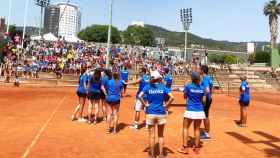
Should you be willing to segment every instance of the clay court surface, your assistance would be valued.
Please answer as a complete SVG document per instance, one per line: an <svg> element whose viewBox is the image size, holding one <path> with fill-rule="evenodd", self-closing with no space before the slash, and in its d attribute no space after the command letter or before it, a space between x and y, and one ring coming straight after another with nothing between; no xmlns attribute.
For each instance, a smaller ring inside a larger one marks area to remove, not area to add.
<svg viewBox="0 0 280 158"><path fill-rule="evenodd" d="M105 134L106 124L102 122L96 125L91 125L70 121L70 117L74 108L78 102L75 93L75 88L41 88L23 87L19 88L9 87L1 87L0 90L0 156L2 158L107 158L143 158L147 157L147 131L143 129L136 131L129 129L129 125L133 117L134 91L130 91L131 97L127 97L122 100L120 112L120 132L116 135L109 135ZM214 101L211 113L212 118L212 140L203 142L203 147L199 156L192 153L187 156L179 154L176 150L180 147L181 142L182 117L184 110L184 102L181 93L175 93L176 99L175 105L170 108L172 112L168 117L168 121L165 133L165 142L167 157L174 158L186 157L217 158L280 158L280 106L256 101L252 101L249 113L248 128L239 128L234 122L239 116L239 107L237 103L237 98L231 97L221 94L214 95Z"/></svg>

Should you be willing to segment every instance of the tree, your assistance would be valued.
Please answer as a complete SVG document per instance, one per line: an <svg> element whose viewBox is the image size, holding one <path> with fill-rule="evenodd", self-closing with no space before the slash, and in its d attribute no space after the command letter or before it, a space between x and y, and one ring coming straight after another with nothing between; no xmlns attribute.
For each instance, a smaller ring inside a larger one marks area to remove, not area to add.
<svg viewBox="0 0 280 158"><path fill-rule="evenodd" d="M224 64L236 64L237 62L237 61L241 63L244 63L245 62L244 59L236 57L236 56L228 54L224 54L212 53L214 54L209 54L208 57L209 61L213 63Z"/></svg>
<svg viewBox="0 0 280 158"><path fill-rule="evenodd" d="M254 57L255 63L270 63L270 58L271 54L269 52L259 51L261 52L256 52L254 56L255 58Z"/></svg>
<svg viewBox="0 0 280 158"><path fill-rule="evenodd" d="M155 38L153 32L148 28L143 27L139 26L131 25L123 32L123 35L124 43L134 45L152 46L154 45L154 40Z"/></svg>
<svg viewBox="0 0 280 158"><path fill-rule="evenodd" d="M271 48L276 48L277 46L278 27L278 17L280 14L280 4L276 1L278 0L270 0L269 2L265 4L264 9L263 8L264 15L269 17L269 24L271 36Z"/></svg>
<svg viewBox="0 0 280 158"><path fill-rule="evenodd" d="M16 34L21 35L22 35L22 31L17 30L17 27L14 25L10 25L9 28L9 35L13 40L13 38ZM0 32L5 33L7 28L7 26L3 27L0 31Z"/></svg>
<svg viewBox="0 0 280 158"><path fill-rule="evenodd" d="M4 62L3 61L3 48L5 47L6 43L4 39L4 37L0 32L0 63Z"/></svg>
<svg viewBox="0 0 280 158"><path fill-rule="evenodd" d="M208 55L208 58L210 62L215 63L224 64L224 57L225 59L224 54L212 53Z"/></svg>
<svg viewBox="0 0 280 158"><path fill-rule="evenodd" d="M251 64L255 63L255 57L256 53L252 53L251 55L250 53L248 60L250 63Z"/></svg>
<svg viewBox="0 0 280 158"><path fill-rule="evenodd" d="M93 25L88 27L87 27L79 32L78 37L83 40L88 41L98 42L102 43L106 43L108 38L108 25ZM117 28L112 26L111 39L112 43L121 43L121 38L120 33Z"/></svg>
<svg viewBox="0 0 280 158"><path fill-rule="evenodd" d="M229 64L236 64L237 62L237 57L233 55L225 55L224 58L224 63Z"/></svg>

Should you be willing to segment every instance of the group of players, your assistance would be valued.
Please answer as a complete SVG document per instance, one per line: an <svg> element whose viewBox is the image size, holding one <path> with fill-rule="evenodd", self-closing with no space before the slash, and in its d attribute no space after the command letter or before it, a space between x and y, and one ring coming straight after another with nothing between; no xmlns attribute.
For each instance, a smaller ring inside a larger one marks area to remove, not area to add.
<svg viewBox="0 0 280 158"><path fill-rule="evenodd" d="M149 157L155 157L155 131L158 130L157 134L159 146L159 157L164 158L163 150L164 142L164 130L170 104L174 101L174 97L171 92L175 90L183 91L186 102L186 109L183 118L183 130L182 147L177 150L183 154L189 154L189 147L188 143L190 126L193 122L194 128L194 141L193 152L198 154L200 149L200 139L210 139L210 127L209 112L212 101L212 94L213 82L210 76L208 76L208 66L202 66L198 69L194 70L191 74L191 82L186 84L183 89L172 89L173 78L170 74L168 69L165 69L163 74L156 70L149 70L146 68L141 68L140 76L138 80L132 82L128 82L128 71L125 69L118 72L112 72L108 70L95 69L93 73L90 73L83 69L79 79L79 85L77 90L77 94L79 98L79 103L72 116L72 120L76 120L82 122L86 122L96 124L98 121L98 114L102 113L101 117L107 122L108 126L106 133L116 134L119 117L119 110L121 99L123 95L122 89L126 93L126 85L140 84L136 95L136 99L134 119L131 128L135 129L139 129L140 113L144 109L146 116L146 127L149 132ZM241 95L240 96L241 114L240 124L242 127L246 126L246 108L249 104L250 97L249 92L249 87L244 76L240 88ZM83 113L84 107L87 97L89 101L88 112L88 118L84 120ZM204 130L200 131L201 123L204 122Z"/></svg>

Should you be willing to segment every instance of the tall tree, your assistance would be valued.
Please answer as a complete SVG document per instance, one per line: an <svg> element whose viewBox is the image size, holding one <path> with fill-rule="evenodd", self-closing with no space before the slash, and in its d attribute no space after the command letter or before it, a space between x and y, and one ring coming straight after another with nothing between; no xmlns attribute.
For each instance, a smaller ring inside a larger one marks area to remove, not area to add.
<svg viewBox="0 0 280 158"><path fill-rule="evenodd" d="M96 42L105 43L107 42L108 30L108 26L106 25L92 25L80 31L78 35L79 38L86 41L92 41ZM111 33L112 39L112 43L119 43L121 42L121 38L120 33L116 27L112 27L112 35Z"/></svg>
<svg viewBox="0 0 280 158"><path fill-rule="evenodd" d="M277 0L270 0L269 2L265 4L263 12L264 12L264 15L269 17L269 22L271 37L271 48L276 48L277 46L278 27L278 17L280 14L280 3L277 2Z"/></svg>
<svg viewBox="0 0 280 158"><path fill-rule="evenodd" d="M154 35L151 29L145 27L130 25L123 33L124 43L129 44L135 45L152 46L154 45Z"/></svg>

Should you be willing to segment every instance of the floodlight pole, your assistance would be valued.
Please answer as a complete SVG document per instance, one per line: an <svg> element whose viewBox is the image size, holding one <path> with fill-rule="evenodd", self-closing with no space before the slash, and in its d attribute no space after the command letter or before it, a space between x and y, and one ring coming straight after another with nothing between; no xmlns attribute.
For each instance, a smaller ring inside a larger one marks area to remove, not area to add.
<svg viewBox="0 0 280 158"><path fill-rule="evenodd" d="M188 60L187 59L186 57L187 55L187 37L188 39L187 35L187 31L185 29L185 43L184 56L184 61Z"/></svg>
<svg viewBox="0 0 280 158"><path fill-rule="evenodd" d="M189 9L182 9L180 10L181 16L181 21L183 25L184 33L185 31L185 42L184 57L184 61L187 61L187 55L188 39L188 34L190 26L190 25L192 22L192 8L187 8Z"/></svg>
<svg viewBox="0 0 280 158"><path fill-rule="evenodd" d="M10 22L11 14L12 4L12 0L9 0L9 9L8 18L8 22L6 30L6 33L9 33Z"/></svg>
<svg viewBox="0 0 280 158"><path fill-rule="evenodd" d="M187 61L187 54L188 40L188 33L189 29L187 28L185 28L185 43L184 56L184 60Z"/></svg>
<svg viewBox="0 0 280 158"><path fill-rule="evenodd" d="M26 24L28 11L29 1L31 0L26 0L25 7L24 22L23 32L22 39L22 45L21 45L23 49L24 40L25 38L26 28Z"/></svg>
<svg viewBox="0 0 280 158"><path fill-rule="evenodd" d="M40 13L41 11L40 22L39 35L40 36L42 36L43 20L43 6L41 6L41 10Z"/></svg>
<svg viewBox="0 0 280 158"><path fill-rule="evenodd" d="M108 34L107 46L106 59L106 69L110 68L109 67L110 55L110 48L111 38L112 22L112 16L113 12L112 14L113 10L112 12L113 6L113 0L109 0L109 19Z"/></svg>

